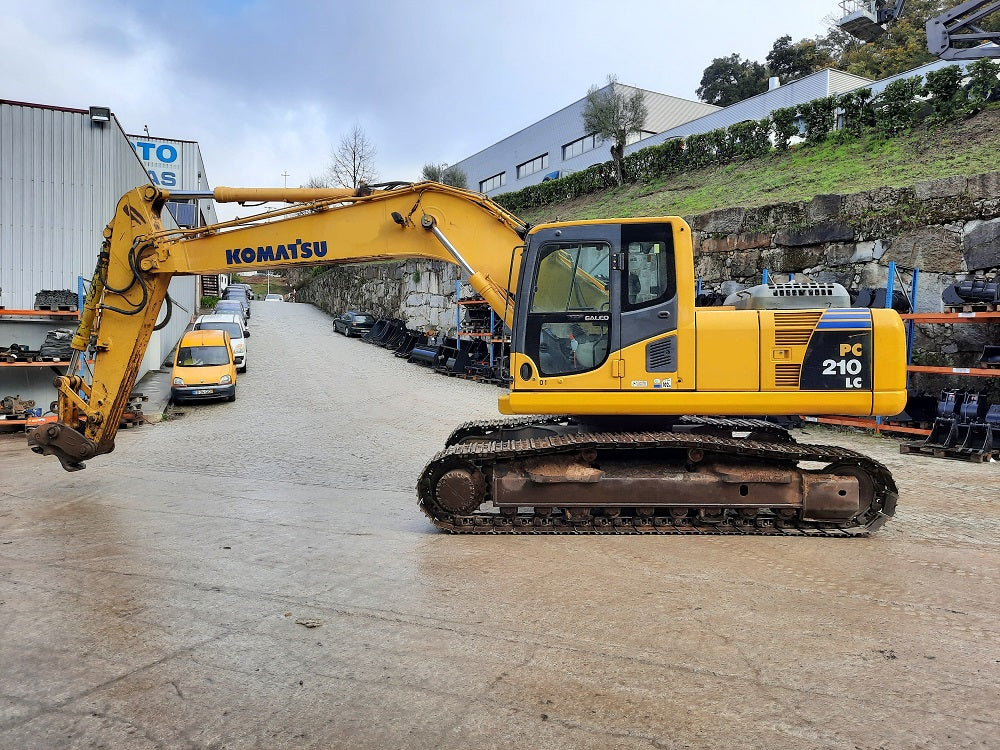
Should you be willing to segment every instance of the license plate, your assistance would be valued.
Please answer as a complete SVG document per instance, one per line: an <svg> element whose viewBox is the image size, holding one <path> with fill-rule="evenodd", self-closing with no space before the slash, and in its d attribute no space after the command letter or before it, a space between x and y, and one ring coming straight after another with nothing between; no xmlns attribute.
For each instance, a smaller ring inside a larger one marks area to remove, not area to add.
<svg viewBox="0 0 1000 750"><path fill-rule="evenodd" d="M213 393L213 389L196 389L192 392L194 396L195 395L209 395Z"/></svg>

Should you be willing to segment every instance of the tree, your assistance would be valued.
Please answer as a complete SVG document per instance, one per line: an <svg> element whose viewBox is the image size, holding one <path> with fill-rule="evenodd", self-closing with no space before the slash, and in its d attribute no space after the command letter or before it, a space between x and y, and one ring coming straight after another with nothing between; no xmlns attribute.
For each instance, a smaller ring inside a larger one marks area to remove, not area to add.
<svg viewBox="0 0 1000 750"><path fill-rule="evenodd" d="M601 88L593 86L588 90L582 115L585 132L612 141L611 154L614 164L616 180L619 186L624 184L622 164L626 144L630 135L641 133L648 114L644 93L635 88L630 95L618 83L615 75L609 75L605 86Z"/></svg>
<svg viewBox="0 0 1000 750"><path fill-rule="evenodd" d="M342 138L339 145L332 153L329 171L330 182L334 185L347 188L357 188L364 184L371 184L377 180L377 172L375 168L375 148L359 125L355 123L350 132Z"/></svg>
<svg viewBox="0 0 1000 750"><path fill-rule="evenodd" d="M467 176L465 172L456 166L449 166L442 164L428 163L424 165L421 176L423 180L435 181L447 185L467 189Z"/></svg>
<svg viewBox="0 0 1000 750"><path fill-rule="evenodd" d="M746 99L767 90L768 84L768 75L765 66L757 62L743 59L735 53L727 57L715 58L704 71L696 94L702 101L719 106L727 106Z"/></svg>
<svg viewBox="0 0 1000 750"><path fill-rule="evenodd" d="M929 18L938 15L954 3L943 0L908 0L899 19L887 24L887 32L872 42L847 47L836 62L837 67L848 72L877 80L909 70L936 59L927 49L925 25Z"/></svg>
<svg viewBox="0 0 1000 750"><path fill-rule="evenodd" d="M769 75L778 77L782 84L790 82L829 66L833 63L833 59L825 50L821 49L815 40L804 39L792 44L790 35L784 35L775 41L766 59Z"/></svg>

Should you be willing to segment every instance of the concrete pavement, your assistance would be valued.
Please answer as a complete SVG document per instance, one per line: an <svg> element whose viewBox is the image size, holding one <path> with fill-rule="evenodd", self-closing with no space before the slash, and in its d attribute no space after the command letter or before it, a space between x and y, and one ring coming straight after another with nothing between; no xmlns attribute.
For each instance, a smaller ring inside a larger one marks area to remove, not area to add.
<svg viewBox="0 0 1000 750"><path fill-rule="evenodd" d="M22 436L0 437L0 746L4 748L512 748L991 748L1000 734L1000 624L1000 512L998 467L899 455L895 441L814 428L798 438L865 450L891 467L902 490L896 518L872 538L857 540L714 537L460 537L437 533L419 512L413 487L420 470L455 425L470 418L494 418L497 388L435 375L357 340L333 335L329 317L305 305L254 303L251 371L239 377L237 402L186 406L161 423L119 433L118 449L73 475L25 449Z"/></svg>

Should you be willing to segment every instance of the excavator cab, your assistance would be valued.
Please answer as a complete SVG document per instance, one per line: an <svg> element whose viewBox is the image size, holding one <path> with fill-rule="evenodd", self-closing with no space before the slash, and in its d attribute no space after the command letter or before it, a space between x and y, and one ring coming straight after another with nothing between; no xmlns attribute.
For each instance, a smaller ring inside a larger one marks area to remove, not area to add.
<svg viewBox="0 0 1000 750"><path fill-rule="evenodd" d="M678 311L692 309L678 300L679 283L693 284L693 278L679 282L674 250L678 241L689 247L688 228L676 222L643 220L618 222L589 222L571 225L548 225L534 229L525 252L515 310L513 389L519 391L620 391L627 376L629 388L685 387L678 377L678 329L691 317Z"/></svg>

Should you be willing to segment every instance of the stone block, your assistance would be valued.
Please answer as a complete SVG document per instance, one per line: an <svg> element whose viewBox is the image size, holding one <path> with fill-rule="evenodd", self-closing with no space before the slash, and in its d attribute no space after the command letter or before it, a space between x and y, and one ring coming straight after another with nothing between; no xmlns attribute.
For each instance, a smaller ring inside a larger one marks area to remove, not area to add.
<svg viewBox="0 0 1000 750"><path fill-rule="evenodd" d="M852 243L830 243L826 248L824 254L824 261L827 266L839 266L847 264L851 262L856 253L856 245Z"/></svg>
<svg viewBox="0 0 1000 750"><path fill-rule="evenodd" d="M728 208L712 211L692 217L692 228L698 231L708 233L733 234L738 233L741 229L746 210L742 208Z"/></svg>
<svg viewBox="0 0 1000 750"><path fill-rule="evenodd" d="M788 247L797 247L849 241L853 240L855 235L853 228L843 223L830 221L806 227L788 227L777 230L774 241L776 245Z"/></svg>
<svg viewBox="0 0 1000 750"><path fill-rule="evenodd" d="M924 227L904 232L891 242L886 258L906 267L915 267L932 272L943 272L960 268L962 261L961 242L958 234L947 230L942 227Z"/></svg>
<svg viewBox="0 0 1000 750"><path fill-rule="evenodd" d="M717 237L708 237L701 240L700 247L701 252L710 253L754 249L771 246L771 233L741 233Z"/></svg>
<svg viewBox="0 0 1000 750"><path fill-rule="evenodd" d="M931 199L951 197L965 194L968 187L968 178L964 176L953 176L919 182L914 186L914 193L917 200L922 201Z"/></svg>
<svg viewBox="0 0 1000 750"><path fill-rule="evenodd" d="M993 198L1000 198L1000 172L992 172L968 177L968 192L972 199L977 201L986 200Z"/></svg>
<svg viewBox="0 0 1000 750"><path fill-rule="evenodd" d="M908 201L912 198L913 193L912 189L889 187L884 187L845 196L842 209L843 214L849 217L859 217L869 214L885 213L886 209Z"/></svg>
<svg viewBox="0 0 1000 750"><path fill-rule="evenodd" d="M1000 218L986 221L969 222L966 226L966 230L961 245L961 252L968 270L970 271L1000 267Z"/></svg>
<svg viewBox="0 0 1000 750"><path fill-rule="evenodd" d="M838 216L841 210L843 203L843 196L838 194L824 194L815 196L806 206L806 215L809 221L816 222L830 221Z"/></svg>
<svg viewBox="0 0 1000 750"><path fill-rule="evenodd" d="M887 245L881 240L860 242L855 245L855 251L849 261L852 263L866 263L875 260L881 260L887 249Z"/></svg>
<svg viewBox="0 0 1000 750"><path fill-rule="evenodd" d="M752 278L760 276L762 266L760 264L761 252L756 250L737 252L732 254L728 259L728 272L725 277L734 278Z"/></svg>

